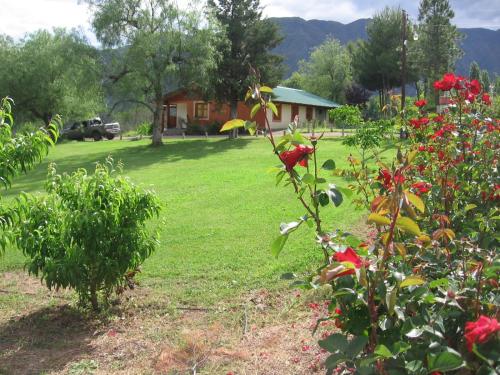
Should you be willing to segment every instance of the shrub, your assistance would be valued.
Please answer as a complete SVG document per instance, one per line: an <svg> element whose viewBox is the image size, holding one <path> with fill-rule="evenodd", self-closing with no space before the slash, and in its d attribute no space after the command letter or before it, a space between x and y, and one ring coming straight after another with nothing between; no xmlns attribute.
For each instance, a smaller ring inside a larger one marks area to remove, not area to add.
<svg viewBox="0 0 500 375"><path fill-rule="evenodd" d="M205 135L205 133L212 135L218 134L221 128L221 124L218 122L211 123L206 125L194 122L188 124L186 130L186 134L189 135Z"/></svg>
<svg viewBox="0 0 500 375"><path fill-rule="evenodd" d="M14 120L11 110L12 100L8 98L0 99L0 183L5 188L9 188L14 177L21 173L25 173L32 168L44 158L47 154L50 146L54 144L53 140L57 140L58 136L58 128L54 122L49 125L46 129L37 129L36 131L13 135L12 129L14 125ZM9 240L11 240L11 230L14 225L17 224L18 216L17 212L11 208L6 207L0 202L0 254L1 256ZM58 121L57 116L54 120Z"/></svg>
<svg viewBox="0 0 500 375"><path fill-rule="evenodd" d="M151 136L153 133L153 124L148 122L144 122L137 126L136 131L137 134L143 136Z"/></svg>
<svg viewBox="0 0 500 375"><path fill-rule="evenodd" d="M282 165L276 170L278 183L284 179L293 189L305 212L298 221L280 225L280 236L271 244L271 251L275 256L282 250L290 233L296 232L306 223L315 229L315 239L326 259L322 267L306 279L293 284L310 289L329 284L331 291L328 319L333 319L340 331L319 341L320 346L331 354L324 364L330 374L402 374L417 375L450 373L464 375L499 373L500 368L499 277L500 265L498 229L500 189L498 166L500 146L499 140L500 120L490 118L490 97L482 91L479 81L470 81L449 73L433 85L437 90L450 92L452 103L443 114L428 114L425 100L415 102L418 116L408 121L409 139L401 142L394 159L389 163L377 159L378 171L367 168L360 172L358 160L351 156L347 159L353 169L347 173L351 182L348 190L326 184L325 171L332 170L341 175L332 159L320 164L317 153L319 137L304 138L291 127L285 136L276 141L269 135L272 146ZM372 236L362 240L340 230L326 230L320 209L331 201L337 206L342 203L342 193L352 190L360 197L358 204L365 206L368 212L367 223L374 226ZM258 105L276 112L274 104L261 96L264 89L257 84L248 95L258 98ZM223 130L250 125L241 119L224 124Z"/></svg>
<svg viewBox="0 0 500 375"><path fill-rule="evenodd" d="M158 240L146 230L145 221L158 215L160 207L158 200L152 192L141 190L114 170L112 160L108 159L106 164L97 164L93 175L89 175L86 170L81 169L71 174L58 175L54 165L50 165L47 184L48 197L24 197L22 207L23 222L18 234L18 245L29 259L26 266L29 273L40 277L49 289L68 288L75 289L83 305L90 303L95 311L99 309L98 296L102 295L106 300L114 290L125 287L140 265L153 252Z"/></svg>
<svg viewBox="0 0 500 375"><path fill-rule="evenodd" d="M356 106L345 105L340 107L329 110L328 114L331 121L333 121L337 128L354 128L358 126L363 123L363 120L360 109Z"/></svg>

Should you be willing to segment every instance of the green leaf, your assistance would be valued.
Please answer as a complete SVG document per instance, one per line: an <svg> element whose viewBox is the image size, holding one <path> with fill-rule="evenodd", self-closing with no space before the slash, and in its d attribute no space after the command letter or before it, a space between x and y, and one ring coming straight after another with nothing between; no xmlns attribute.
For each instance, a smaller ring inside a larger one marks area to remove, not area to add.
<svg viewBox="0 0 500 375"><path fill-rule="evenodd" d="M374 353L384 358L390 358L394 355L391 352L385 345L381 344L376 346Z"/></svg>
<svg viewBox="0 0 500 375"><path fill-rule="evenodd" d="M406 232L419 236L422 234L420 229L418 225L411 219L407 217L399 217L396 221L396 226L400 229Z"/></svg>
<svg viewBox="0 0 500 375"><path fill-rule="evenodd" d="M286 175L286 171L284 170L282 170L278 172L276 176L276 186L279 185L279 184L282 180L285 175Z"/></svg>
<svg viewBox="0 0 500 375"><path fill-rule="evenodd" d="M368 338L365 336L357 336L352 339L349 343L345 351L345 353L349 358L353 359L361 352L368 342Z"/></svg>
<svg viewBox="0 0 500 375"><path fill-rule="evenodd" d="M299 145L308 143L307 139L299 132L298 131L293 134L291 141L293 145Z"/></svg>
<svg viewBox="0 0 500 375"><path fill-rule="evenodd" d="M245 124L244 128L251 134L249 135L255 135L257 126L256 122L246 121Z"/></svg>
<svg viewBox="0 0 500 375"><path fill-rule="evenodd" d="M326 192L336 207L340 206L341 205L343 201L343 197L341 192L337 189L335 185L330 185L329 189Z"/></svg>
<svg viewBox="0 0 500 375"><path fill-rule="evenodd" d="M274 240L271 245L271 253L277 258L282 250L288 238L288 236L286 233L285 235L281 235Z"/></svg>
<svg viewBox="0 0 500 375"><path fill-rule="evenodd" d="M271 88L267 86L261 86L260 88L260 92L267 93L273 93L273 92L272 88Z"/></svg>
<svg viewBox="0 0 500 375"><path fill-rule="evenodd" d="M315 178L312 174L308 173L307 173L302 176L301 181L309 185L313 185L315 182Z"/></svg>
<svg viewBox="0 0 500 375"><path fill-rule="evenodd" d="M411 192L405 191L405 193L404 193L406 197L413 205L416 208L421 212L423 213L425 210L425 205L421 198Z"/></svg>
<svg viewBox="0 0 500 375"><path fill-rule="evenodd" d="M325 339L318 342L320 347L332 353L334 353L338 351L343 352L345 351L348 345L348 341L347 341L346 337L340 334L332 334Z"/></svg>
<svg viewBox="0 0 500 375"><path fill-rule="evenodd" d="M448 288L449 284L449 283L448 279L444 278L442 278L440 279L434 280L429 283L429 288L433 288L440 287Z"/></svg>
<svg viewBox="0 0 500 375"><path fill-rule="evenodd" d="M234 119L225 123L221 129L220 128L220 132L222 132L245 126L245 121L240 119Z"/></svg>
<svg viewBox="0 0 500 375"><path fill-rule="evenodd" d="M409 287L407 286L421 285L425 283L425 280L419 276L415 275L411 275L413 276L409 276L402 281L400 285L400 288Z"/></svg>
<svg viewBox="0 0 500 375"><path fill-rule="evenodd" d="M271 109L275 116L278 116L279 115L278 110L276 106L273 102L268 102L267 105L268 108Z"/></svg>
<svg viewBox="0 0 500 375"><path fill-rule="evenodd" d="M334 160L330 159L327 159L323 164L321 168L325 170L334 170L336 168L336 164L335 164Z"/></svg>
<svg viewBox="0 0 500 375"><path fill-rule="evenodd" d="M329 198L328 194L325 193L327 192L321 191L320 191L318 195L318 200L320 205L323 206L323 207L328 205L330 201Z"/></svg>
<svg viewBox="0 0 500 375"><path fill-rule="evenodd" d="M473 209L477 208L477 205L473 204L468 204L467 206L466 204L465 210L464 208L465 212L467 212Z"/></svg>
<svg viewBox="0 0 500 375"><path fill-rule="evenodd" d="M440 353L436 355L429 354L427 358L428 358L428 372L438 371L443 372L455 370L464 366L464 361L458 352L452 351L446 351Z"/></svg>
<svg viewBox="0 0 500 375"><path fill-rule="evenodd" d="M261 103L258 103L254 105L251 110L250 115L251 118L254 118L255 114L259 111L261 107Z"/></svg>
<svg viewBox="0 0 500 375"><path fill-rule="evenodd" d="M390 225L391 222L389 218L386 217L376 213L372 213L368 216L367 223L374 223L378 225Z"/></svg>
<svg viewBox="0 0 500 375"><path fill-rule="evenodd" d="M329 369L334 369L341 363L342 363L349 359L342 353L335 353L333 354L332 354L326 359L325 364L326 368Z"/></svg>

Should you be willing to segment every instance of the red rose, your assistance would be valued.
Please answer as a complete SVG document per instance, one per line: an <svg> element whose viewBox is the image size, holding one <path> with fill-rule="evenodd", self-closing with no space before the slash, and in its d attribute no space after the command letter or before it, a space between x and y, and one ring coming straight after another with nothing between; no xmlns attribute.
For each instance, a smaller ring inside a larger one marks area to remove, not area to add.
<svg viewBox="0 0 500 375"><path fill-rule="evenodd" d="M485 93L483 93L482 98L483 103L489 106L490 104L491 106L491 100L489 94Z"/></svg>
<svg viewBox="0 0 500 375"><path fill-rule="evenodd" d="M467 322L465 325L465 337L467 344L467 349L472 352L473 344L477 343L479 344L487 342L492 335L500 330L500 325L498 321L494 318L490 318L482 314L476 322Z"/></svg>
<svg viewBox="0 0 500 375"><path fill-rule="evenodd" d="M481 85L478 80L474 79L467 84L467 87L472 95L476 96L477 95L481 92Z"/></svg>
<svg viewBox="0 0 500 375"><path fill-rule="evenodd" d="M420 125L427 125L429 123L429 119L425 117L421 118L419 121Z"/></svg>
<svg viewBox="0 0 500 375"><path fill-rule="evenodd" d="M418 151L423 152L427 151L426 150L426 147L424 145L420 145L418 148Z"/></svg>
<svg viewBox="0 0 500 375"><path fill-rule="evenodd" d="M422 182L418 182L411 185L411 187L417 191L418 195L429 192L432 186L430 183Z"/></svg>
<svg viewBox="0 0 500 375"><path fill-rule="evenodd" d="M444 116L440 115L439 115L433 118L434 123L435 122L438 123L442 123L444 120Z"/></svg>
<svg viewBox="0 0 500 375"><path fill-rule="evenodd" d="M344 252L336 252L332 258L339 263L344 262L352 263L356 269L360 268L362 264L362 260L356 252L349 246ZM335 275L334 277L342 277L340 276L350 275L355 273L354 269L348 269Z"/></svg>
<svg viewBox="0 0 500 375"><path fill-rule="evenodd" d="M301 145L297 145L294 150L290 151L285 151L280 154L280 158L285 165L287 170L290 171L294 168L297 163L300 163L301 166L307 166L308 155L313 153L314 149L312 147Z"/></svg>
<svg viewBox="0 0 500 375"><path fill-rule="evenodd" d="M412 125L415 129L419 129L420 127L420 123L419 119L410 119L409 121L411 126Z"/></svg>
<svg viewBox="0 0 500 375"><path fill-rule="evenodd" d="M424 99L419 100L415 101L414 105L420 108L423 107L427 104L427 101Z"/></svg>

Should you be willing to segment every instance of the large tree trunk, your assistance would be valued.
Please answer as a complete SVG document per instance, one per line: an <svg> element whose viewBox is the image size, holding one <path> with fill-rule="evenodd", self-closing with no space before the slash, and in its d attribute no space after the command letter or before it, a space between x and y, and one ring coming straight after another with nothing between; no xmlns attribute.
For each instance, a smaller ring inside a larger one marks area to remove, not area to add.
<svg viewBox="0 0 500 375"><path fill-rule="evenodd" d="M236 100L232 100L230 106L230 116L231 120L237 118L237 109L238 101ZM238 128L236 128L229 132L229 139L233 139L238 138Z"/></svg>
<svg viewBox="0 0 500 375"><path fill-rule="evenodd" d="M153 119L153 127L152 142L152 146L162 146L162 120L163 112L162 97L157 98L154 110Z"/></svg>

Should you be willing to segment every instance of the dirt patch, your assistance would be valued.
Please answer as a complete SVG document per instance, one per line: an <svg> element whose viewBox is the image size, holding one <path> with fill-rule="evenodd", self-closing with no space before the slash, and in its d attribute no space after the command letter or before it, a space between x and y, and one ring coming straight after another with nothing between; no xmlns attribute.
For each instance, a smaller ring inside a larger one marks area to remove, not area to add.
<svg viewBox="0 0 500 375"><path fill-rule="evenodd" d="M29 278L23 273L10 272L0 276L0 290L14 298L0 318L0 374L182 374L308 374L320 370L326 355L316 344L321 333L333 328L327 325L321 327L315 338L310 334L316 320L326 314L325 305L309 302L308 298L293 290L272 293L266 290L253 291L238 301L222 303L217 306L176 306L163 294L156 290L140 287L123 295L120 304L114 307L104 316L90 316L74 307L76 300L71 292L49 292L35 279ZM16 304L22 305L21 309L11 308Z"/></svg>

